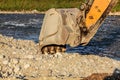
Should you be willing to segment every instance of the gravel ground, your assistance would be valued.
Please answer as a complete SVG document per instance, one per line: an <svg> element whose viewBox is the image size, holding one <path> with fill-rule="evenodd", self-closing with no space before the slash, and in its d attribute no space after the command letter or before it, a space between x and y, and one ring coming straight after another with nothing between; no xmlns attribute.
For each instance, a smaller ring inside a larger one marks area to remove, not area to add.
<svg viewBox="0 0 120 80"><path fill-rule="evenodd" d="M69 79L67 78L74 79L78 79L89 76L90 75L94 73L113 73L116 68L119 69L120 69L120 60L116 58L112 58L104 57L96 55L81 55L77 53L72 54L62 53L58 53L54 55L44 55L39 52L39 45L32 41L28 40L21 40L13 39L12 37L8 37L0 35L0 76L2 80L2 78L23 79L32 79L41 78L45 80L47 80L46 78L48 77L54 80L55 79Z"/></svg>

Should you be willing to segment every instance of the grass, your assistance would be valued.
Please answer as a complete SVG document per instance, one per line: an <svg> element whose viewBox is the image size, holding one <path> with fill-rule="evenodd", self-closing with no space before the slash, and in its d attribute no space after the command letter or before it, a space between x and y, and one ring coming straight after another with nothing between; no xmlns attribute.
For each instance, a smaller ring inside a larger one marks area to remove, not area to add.
<svg viewBox="0 0 120 80"><path fill-rule="evenodd" d="M41 11L45 11L51 8L70 8L77 7L78 8L81 4L81 3L85 1L86 0L0 0L0 10L3 11L17 11L15 10L19 11L23 11L23 10L27 11L36 10ZM120 0L119 1L119 2L113 10L114 11L120 11Z"/></svg>
<svg viewBox="0 0 120 80"><path fill-rule="evenodd" d="M116 6L114 7L112 11L115 12L120 11L120 0L118 0L118 2Z"/></svg>

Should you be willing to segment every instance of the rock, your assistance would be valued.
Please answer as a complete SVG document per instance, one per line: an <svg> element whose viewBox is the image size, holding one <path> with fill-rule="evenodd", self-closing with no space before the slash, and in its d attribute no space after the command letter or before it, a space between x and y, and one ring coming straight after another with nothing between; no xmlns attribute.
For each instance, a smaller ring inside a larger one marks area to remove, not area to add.
<svg viewBox="0 0 120 80"><path fill-rule="evenodd" d="M16 54L16 52L11 53L14 54ZM14 47L14 49L15 49L15 48Z"/></svg>
<svg viewBox="0 0 120 80"><path fill-rule="evenodd" d="M9 76L12 76L14 74L13 69L14 68L9 68L7 71L9 72Z"/></svg>
<svg viewBox="0 0 120 80"><path fill-rule="evenodd" d="M30 64L25 64L24 67L26 69L30 67Z"/></svg>
<svg viewBox="0 0 120 80"><path fill-rule="evenodd" d="M44 54L47 56L45 57L53 58L55 56L53 55Z"/></svg>
<svg viewBox="0 0 120 80"><path fill-rule="evenodd" d="M53 75L51 73L53 72L50 70L41 70L40 73L41 76L48 76Z"/></svg>
<svg viewBox="0 0 120 80"><path fill-rule="evenodd" d="M39 13L39 11L37 10L33 10L32 13Z"/></svg>
<svg viewBox="0 0 120 80"><path fill-rule="evenodd" d="M7 78L9 76L9 72L4 72L3 74L2 72L2 77L5 78Z"/></svg>
<svg viewBox="0 0 120 80"><path fill-rule="evenodd" d="M3 63L5 65L6 65L10 62L8 60L4 60Z"/></svg>
<svg viewBox="0 0 120 80"><path fill-rule="evenodd" d="M0 59L6 58L5 57L5 55L0 54Z"/></svg>
<svg viewBox="0 0 120 80"><path fill-rule="evenodd" d="M20 66L16 66L14 67L14 71L16 74L19 70L20 72L21 67L20 69Z"/></svg>
<svg viewBox="0 0 120 80"><path fill-rule="evenodd" d="M60 53L56 53L54 56L54 57L59 58L63 57L62 56L62 54Z"/></svg>
<svg viewBox="0 0 120 80"><path fill-rule="evenodd" d="M33 55L28 55L24 58L33 59L34 58Z"/></svg>
<svg viewBox="0 0 120 80"><path fill-rule="evenodd" d="M13 59L11 60L13 64L18 64L19 62L19 60L17 59Z"/></svg>

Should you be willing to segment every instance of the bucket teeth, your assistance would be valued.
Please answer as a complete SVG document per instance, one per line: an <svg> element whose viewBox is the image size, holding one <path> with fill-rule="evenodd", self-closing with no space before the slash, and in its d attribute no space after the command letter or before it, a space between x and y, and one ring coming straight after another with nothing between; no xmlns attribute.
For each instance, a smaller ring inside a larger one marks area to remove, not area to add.
<svg viewBox="0 0 120 80"><path fill-rule="evenodd" d="M48 47L46 47L42 49L42 53L44 54L48 54L49 52L49 51Z"/></svg>
<svg viewBox="0 0 120 80"><path fill-rule="evenodd" d="M55 48L56 47L52 46L49 48L50 54L55 54Z"/></svg>
<svg viewBox="0 0 120 80"><path fill-rule="evenodd" d="M49 54L62 53L66 51L66 48L65 47L57 46L48 46L44 47L41 51L42 51L42 54Z"/></svg>
<svg viewBox="0 0 120 80"><path fill-rule="evenodd" d="M66 50L66 48L62 48L62 52L65 52Z"/></svg>
<svg viewBox="0 0 120 80"><path fill-rule="evenodd" d="M62 52L61 47L56 47L56 53L61 52Z"/></svg>

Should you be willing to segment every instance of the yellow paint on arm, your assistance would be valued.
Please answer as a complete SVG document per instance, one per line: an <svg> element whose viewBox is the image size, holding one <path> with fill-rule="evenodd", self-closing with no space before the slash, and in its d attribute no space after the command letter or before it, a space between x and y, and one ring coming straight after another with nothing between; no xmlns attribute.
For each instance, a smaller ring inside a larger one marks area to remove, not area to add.
<svg viewBox="0 0 120 80"><path fill-rule="evenodd" d="M94 0L93 4L91 8L86 17L86 26L88 29L97 22L102 15L109 5L111 1L112 0Z"/></svg>

